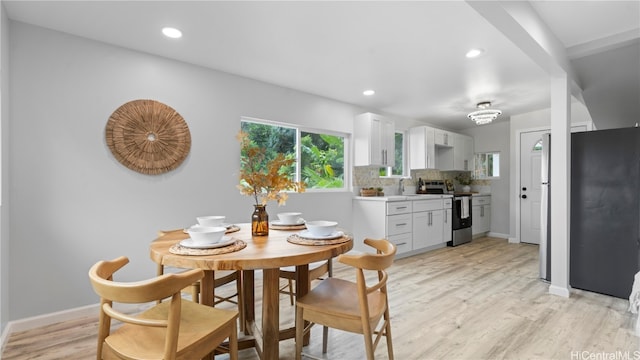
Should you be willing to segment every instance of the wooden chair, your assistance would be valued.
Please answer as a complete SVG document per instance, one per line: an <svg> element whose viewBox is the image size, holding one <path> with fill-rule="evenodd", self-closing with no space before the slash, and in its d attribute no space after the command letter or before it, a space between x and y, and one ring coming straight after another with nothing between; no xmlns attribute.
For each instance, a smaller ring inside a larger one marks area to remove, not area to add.
<svg viewBox="0 0 640 360"><path fill-rule="evenodd" d="M237 305L239 316L239 327L242 332L244 329L244 320L242 286L242 278L241 271L215 271L214 289L235 281L236 283L236 292L225 296L221 296L217 294L214 294L214 306L224 302L228 302ZM200 303L200 282L198 281L186 287L183 291L190 294L192 298L192 301ZM165 272L165 267L160 264L157 267L157 276L162 276ZM170 230L166 231L162 230L158 231L158 236L160 237L165 235L169 232L176 231L182 231L182 229L177 230ZM232 299L236 297L236 301Z"/></svg>
<svg viewBox="0 0 640 360"><path fill-rule="evenodd" d="M393 351L386 284L388 277L385 269L392 265L396 251L396 246L390 242L384 239L379 240L365 239L364 243L376 249L376 254L369 253L345 254L338 256L337 260L342 263L354 267L356 271L356 282L331 277L324 280L307 294L296 301L296 359L300 360L303 343L303 337L313 325L317 324L350 332L364 334L366 352L368 360L374 360L374 351L382 336L386 337L389 360L393 360ZM377 283L368 285L364 274L370 271L377 271ZM327 337L325 332L323 336L323 353L327 352ZM385 318L382 325L376 330L381 318ZM310 322L305 328L305 320Z"/></svg>
<svg viewBox="0 0 640 360"><path fill-rule="evenodd" d="M214 351L225 339L229 339L229 353L231 359L237 360L238 345L237 338L237 311L224 310L198 304L194 302L182 300L181 290L202 278L204 274L200 268L178 273L168 274L146 280L126 283L113 281L113 274L129 262L128 258L120 257L111 261L101 261L92 266L89 272L89 277L94 290L101 298L100 306L97 359L196 359L200 359ZM150 308L137 315L130 315L115 309L113 303L132 303L141 304L150 303L170 297L170 300L155 304ZM115 330L111 331L111 318L124 323Z"/></svg>
<svg viewBox="0 0 640 360"><path fill-rule="evenodd" d="M288 281L284 286L280 288L280 293L289 295L291 305L294 306L294 298L295 292L293 286L293 281L295 280L296 270L295 266L290 266L286 267L280 268L279 277ZM316 262L309 264L309 279L320 279L325 274L332 278L332 259L327 259L329 260Z"/></svg>

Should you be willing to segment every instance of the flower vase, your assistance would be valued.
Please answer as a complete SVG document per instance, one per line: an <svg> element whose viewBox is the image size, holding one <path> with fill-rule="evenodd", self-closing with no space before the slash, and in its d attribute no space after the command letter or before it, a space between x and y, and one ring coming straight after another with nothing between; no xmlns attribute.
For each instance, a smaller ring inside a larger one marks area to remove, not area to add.
<svg viewBox="0 0 640 360"><path fill-rule="evenodd" d="M471 191L471 189L469 185L463 185L462 190L463 192L467 193Z"/></svg>
<svg viewBox="0 0 640 360"><path fill-rule="evenodd" d="M269 233L269 218L268 214L266 210L266 205L254 205L254 211L252 215L252 222L251 220L252 228L252 236L267 236Z"/></svg>

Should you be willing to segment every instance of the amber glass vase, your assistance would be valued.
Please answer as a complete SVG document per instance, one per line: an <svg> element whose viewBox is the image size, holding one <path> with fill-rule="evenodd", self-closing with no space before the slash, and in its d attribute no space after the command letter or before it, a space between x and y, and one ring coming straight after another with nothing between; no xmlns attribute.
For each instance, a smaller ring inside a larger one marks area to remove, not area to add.
<svg viewBox="0 0 640 360"><path fill-rule="evenodd" d="M254 205L254 211L252 215L252 222L251 220L252 228L252 236L267 236L269 233L269 218L268 214L266 210L266 205Z"/></svg>

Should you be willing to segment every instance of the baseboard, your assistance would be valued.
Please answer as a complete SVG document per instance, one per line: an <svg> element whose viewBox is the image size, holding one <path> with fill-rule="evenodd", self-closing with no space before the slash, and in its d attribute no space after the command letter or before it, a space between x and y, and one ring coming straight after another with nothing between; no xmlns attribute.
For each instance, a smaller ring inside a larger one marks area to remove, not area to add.
<svg viewBox="0 0 640 360"><path fill-rule="evenodd" d="M570 292L569 288L557 286L555 285L550 285L549 288L549 292L550 294L568 298L570 297Z"/></svg>
<svg viewBox="0 0 640 360"><path fill-rule="evenodd" d="M487 235L487 236L496 238L509 239L509 235L508 234L504 234L495 232L489 232Z"/></svg>
<svg viewBox="0 0 640 360"><path fill-rule="evenodd" d="M520 243L519 239L514 237L508 237L508 242L511 243Z"/></svg>
<svg viewBox="0 0 640 360"><path fill-rule="evenodd" d="M7 322L0 341L0 357L11 334L15 332L25 331L62 322L88 317L95 317L96 321L98 320L99 308L99 303L85 306L26 318ZM138 304L123 304L117 303L114 307L121 311L134 313L142 310L147 306Z"/></svg>

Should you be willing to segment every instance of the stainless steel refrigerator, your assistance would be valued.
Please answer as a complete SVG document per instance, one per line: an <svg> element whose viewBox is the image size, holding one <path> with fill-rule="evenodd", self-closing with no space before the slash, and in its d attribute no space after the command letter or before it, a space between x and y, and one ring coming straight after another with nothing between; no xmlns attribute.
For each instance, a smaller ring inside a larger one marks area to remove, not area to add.
<svg viewBox="0 0 640 360"><path fill-rule="evenodd" d="M551 231L550 227L551 223L550 205L551 193L550 172L551 170L550 165L551 133L546 133L542 135L541 178L541 229L540 233L541 235L539 249L539 268L540 278L549 282L551 281L551 248L550 244L551 238Z"/></svg>
<svg viewBox="0 0 640 360"><path fill-rule="evenodd" d="M572 287L628 299L631 292L635 274L640 268L640 128L625 128L575 133L571 135L570 247L569 282Z"/></svg>

